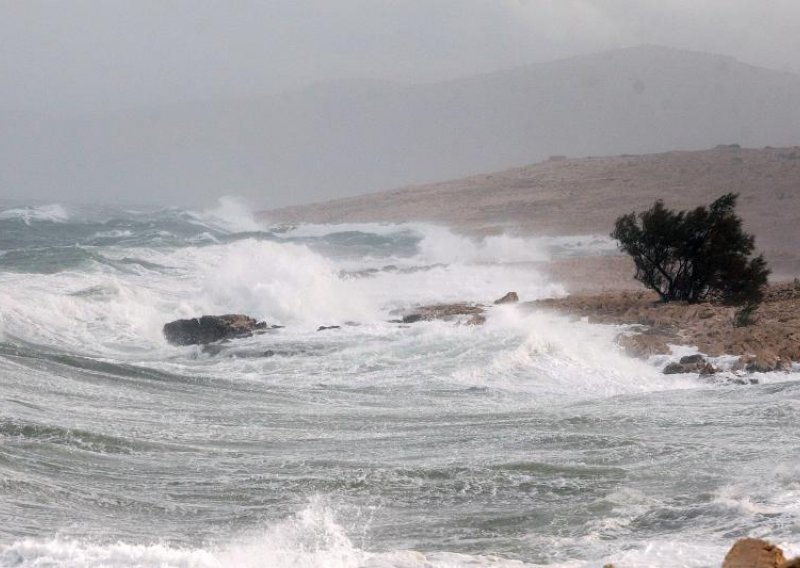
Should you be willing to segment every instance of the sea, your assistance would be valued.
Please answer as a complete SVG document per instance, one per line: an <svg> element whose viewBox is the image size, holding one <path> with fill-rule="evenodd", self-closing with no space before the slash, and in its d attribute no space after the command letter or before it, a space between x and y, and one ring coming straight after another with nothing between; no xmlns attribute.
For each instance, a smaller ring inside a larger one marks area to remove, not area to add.
<svg viewBox="0 0 800 568"><path fill-rule="evenodd" d="M645 361L626 357L615 340L629 328L599 325L538 309L529 301L565 295L565 287L546 274L551 259L614 254L615 245L607 236L537 237L502 234L471 236L430 224L279 225L255 216L237 200L227 198L208 210L128 208L13 203L0 205L0 567L329 567L336 568L543 567L716 567L737 537L766 537L791 555L800 553L800 372L763 374L754 382L661 373L664 363L692 349ZM268 332L212 346L171 346L163 339L162 325L174 319L241 312L267 322ZM462 320L398 323L399 315L419 305L463 301L487 305L485 325L468 325ZM493 301L511 290L520 294L520 304L494 305Z"/></svg>

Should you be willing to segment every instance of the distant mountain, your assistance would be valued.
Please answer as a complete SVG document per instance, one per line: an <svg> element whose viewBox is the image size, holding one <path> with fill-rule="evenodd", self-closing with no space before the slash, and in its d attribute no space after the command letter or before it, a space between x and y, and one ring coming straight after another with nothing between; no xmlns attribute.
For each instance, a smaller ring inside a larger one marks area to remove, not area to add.
<svg viewBox="0 0 800 568"><path fill-rule="evenodd" d="M228 193L241 194L266 207L305 202L478 173L542 160L551 155L585 156L705 148L721 144L786 146L800 143L800 76L749 66L728 57L656 47L639 47L535 65L437 84L405 85L374 81L340 81L280 95L248 100L184 104L67 119L6 113L0 115L0 194L56 198L62 195L186 204Z"/></svg>

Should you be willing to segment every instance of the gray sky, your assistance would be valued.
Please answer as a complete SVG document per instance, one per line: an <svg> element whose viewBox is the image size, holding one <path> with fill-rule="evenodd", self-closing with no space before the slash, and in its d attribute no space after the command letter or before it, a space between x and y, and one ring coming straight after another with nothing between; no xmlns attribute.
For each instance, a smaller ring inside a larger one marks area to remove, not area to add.
<svg viewBox="0 0 800 568"><path fill-rule="evenodd" d="M262 0L191 0L0 0L0 107L52 112L93 110L211 98L251 96L338 78L365 77L414 82L433 81L603 50L647 43L732 55L748 63L800 73L800 0Z"/></svg>

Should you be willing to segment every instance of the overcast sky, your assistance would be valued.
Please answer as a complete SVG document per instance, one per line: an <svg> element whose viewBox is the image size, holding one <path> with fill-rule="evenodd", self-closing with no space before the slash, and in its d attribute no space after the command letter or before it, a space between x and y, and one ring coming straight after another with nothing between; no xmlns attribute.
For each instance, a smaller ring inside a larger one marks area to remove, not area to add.
<svg viewBox="0 0 800 568"><path fill-rule="evenodd" d="M113 108L222 97L245 97L293 88L318 81L357 77L381 78L409 82L433 81L615 48L647 43L733 55L744 62L800 73L800 0L261 0L125 0L0 0L0 107L53 112Z"/></svg>

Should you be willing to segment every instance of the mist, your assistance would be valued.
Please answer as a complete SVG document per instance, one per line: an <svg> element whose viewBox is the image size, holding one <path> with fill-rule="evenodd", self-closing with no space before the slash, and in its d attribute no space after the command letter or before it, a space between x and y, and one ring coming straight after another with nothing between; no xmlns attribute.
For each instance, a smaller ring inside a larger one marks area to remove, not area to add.
<svg viewBox="0 0 800 568"><path fill-rule="evenodd" d="M341 197L534 162L552 154L583 155L701 148L721 143L756 145L800 144L797 103L800 6L790 1L759 2L509 1L374 2L365 0L299 2L5 2L0 9L0 198L193 205L236 193L260 208Z"/></svg>

